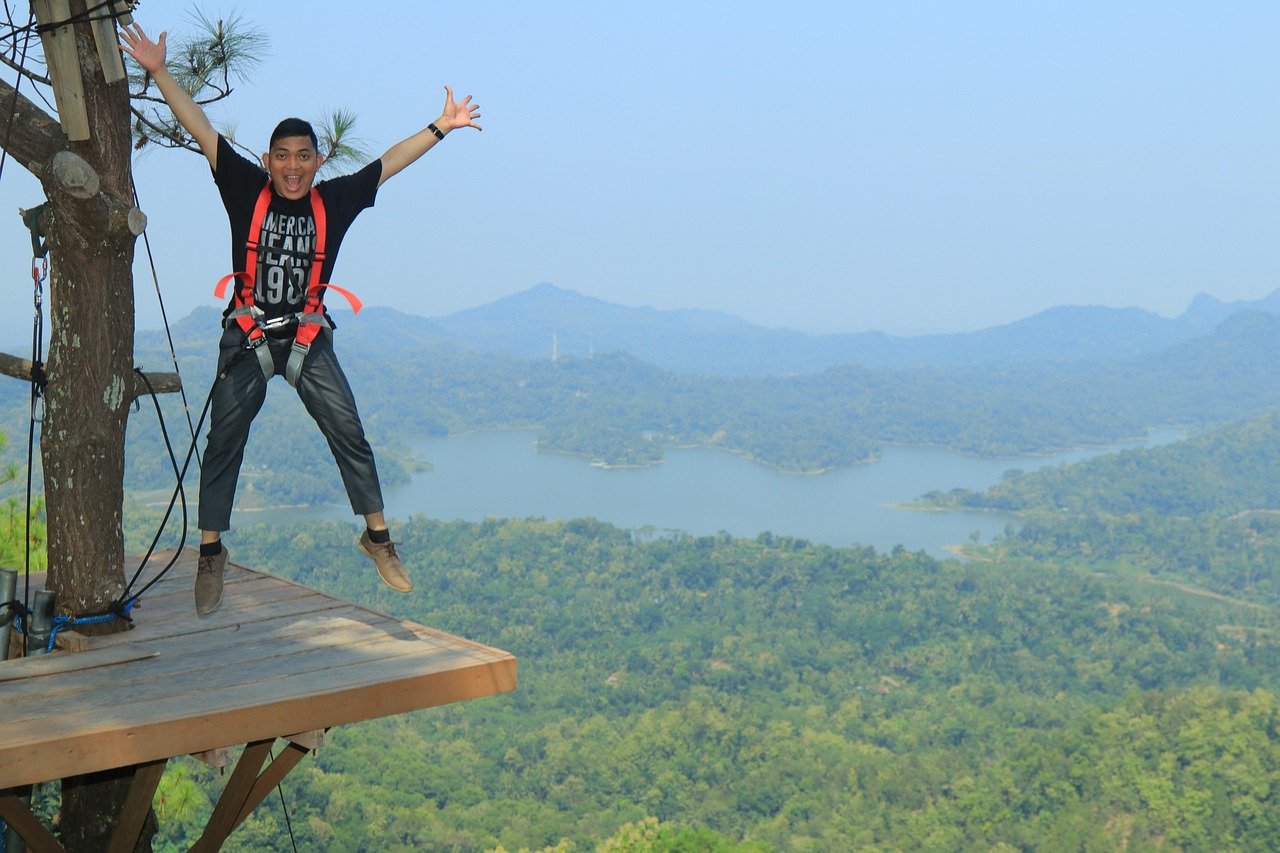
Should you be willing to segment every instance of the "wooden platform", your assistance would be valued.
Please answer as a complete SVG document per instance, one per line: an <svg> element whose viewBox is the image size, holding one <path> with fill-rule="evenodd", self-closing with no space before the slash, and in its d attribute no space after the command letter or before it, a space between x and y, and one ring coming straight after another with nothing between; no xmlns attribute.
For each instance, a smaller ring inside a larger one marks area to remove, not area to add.
<svg viewBox="0 0 1280 853"><path fill-rule="evenodd" d="M55 653L0 663L0 791L67 776L134 765L148 765L174 756L298 735L321 732L333 726L511 691L516 685L516 659L509 653L345 602L277 577L229 562L223 600L217 612L198 618L192 599L197 553L187 550L162 582L147 593L133 612L134 630L91 640L87 651ZM147 572L154 574L172 554L154 558ZM380 583L371 568L368 582Z"/></svg>

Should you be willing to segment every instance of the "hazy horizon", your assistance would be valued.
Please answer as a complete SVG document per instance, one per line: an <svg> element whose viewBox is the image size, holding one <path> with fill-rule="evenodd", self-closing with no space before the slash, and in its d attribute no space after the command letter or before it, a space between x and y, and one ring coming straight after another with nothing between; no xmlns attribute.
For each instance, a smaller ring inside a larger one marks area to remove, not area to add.
<svg viewBox="0 0 1280 853"><path fill-rule="evenodd" d="M757 327L792 331L816 336L881 332L895 337L924 337L936 334L964 334L1016 323L1057 308L1105 308L1120 310L1134 308L1152 313L1165 319L1176 319L1187 311L1192 301L1172 314L1164 314L1137 306L1111 306L1076 304L1065 304L1049 306L1032 314L999 323L933 332L899 333L881 329L838 328L824 329L754 323L730 311L708 306L695 306L676 308L661 308L651 305L627 305L588 293L573 291L550 282L540 282L523 289L500 295L492 299L442 314L427 314L399 309L394 306L378 306L398 310L407 315L430 320L446 318L455 314L484 307L507 298L518 296L545 285L629 310L654 310L664 314L688 311L722 314L746 321ZM179 316L170 315L170 324L201 309L221 310L221 305L212 304L204 306L197 306ZM330 310L336 314L350 314L349 308L344 304L331 306ZM162 325L144 326L139 322L138 331L161 331ZM1258 300L1229 300L1228 304ZM1271 294L1263 294L1262 299Z"/></svg>
<svg viewBox="0 0 1280 853"><path fill-rule="evenodd" d="M460 132L380 189L377 206L361 215L344 244L334 280L374 304L432 318L481 305L544 281L620 305L723 311L758 325L817 333L878 330L899 336L964 331L1009 323L1058 305L1131 306L1174 317L1201 291L1226 302L1260 298L1280 286L1280 164L1274 90L1280 67L1269 37L1280 28L1280 5L1265 3L1023 4L1001 0L958 5L922 0L889 6L854 2L656 4L621 8L578 2L427 7L398 0L378 4L379 23L357 48L358 62L317 62L317 46L348 43L348 7L320 0L304 14L261 3L241 15L271 37L269 54L211 116L255 149L285 113L317 118L340 106L358 113L357 133L372 158L437 116L445 82L480 103L484 133ZM150 148L136 158L135 175L168 314L183 317L198 305L216 305L212 286L228 269L227 224L206 164L197 154ZM0 234L15 294L25 294L28 235L15 216ZM42 199L39 184L11 159L0 183L0 206L31 207ZM191 31L188 6L141 7L136 18L150 33ZM161 324L142 242L135 271L139 329ZM29 300L20 295L0 322L0 340L30 340Z"/></svg>

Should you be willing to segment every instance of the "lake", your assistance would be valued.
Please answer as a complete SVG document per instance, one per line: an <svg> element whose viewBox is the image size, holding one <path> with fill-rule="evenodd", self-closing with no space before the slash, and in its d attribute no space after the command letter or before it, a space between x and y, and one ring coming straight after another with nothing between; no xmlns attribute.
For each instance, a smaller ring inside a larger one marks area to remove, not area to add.
<svg viewBox="0 0 1280 853"><path fill-rule="evenodd" d="M915 512L888 505L910 502L929 491L964 487L977 490L992 486L1008 468L1032 469L1079 460L1125 447L1152 446L1179 439L1181 431L1155 430L1146 438L1106 448L1082 449L1052 455L997 459L977 458L938 448L887 448L879 462L808 476L783 474L730 453L706 449L671 449L664 463L647 468L608 469L591 466L582 458L536 452L536 433L529 431L489 431L422 441L417 448L435 469L415 475L409 484L385 488L387 515L393 519L420 513L435 519L480 521L488 517L596 518L626 528L678 529L701 535L723 532L751 538L764 531L840 546L864 544L886 551L899 544L943 558L945 545L968 542L975 532L983 543L1002 533L1011 518L992 512ZM234 513L233 526L312 519L354 520L346 505Z"/></svg>

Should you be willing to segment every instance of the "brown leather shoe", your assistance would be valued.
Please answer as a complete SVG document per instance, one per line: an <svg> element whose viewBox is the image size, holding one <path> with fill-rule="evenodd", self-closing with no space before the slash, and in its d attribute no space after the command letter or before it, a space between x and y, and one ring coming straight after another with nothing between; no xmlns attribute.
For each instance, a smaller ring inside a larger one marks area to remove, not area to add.
<svg viewBox="0 0 1280 853"><path fill-rule="evenodd" d="M217 610L221 601L223 590L223 573L228 557L228 550L223 546L221 551L216 556L203 556L199 558L194 591L196 608L198 615L207 615Z"/></svg>
<svg viewBox="0 0 1280 853"><path fill-rule="evenodd" d="M370 540L366 528L359 541L359 547L374 562L380 577L385 584L396 591L404 593L411 592L414 588L403 564L397 554L394 543L375 543Z"/></svg>

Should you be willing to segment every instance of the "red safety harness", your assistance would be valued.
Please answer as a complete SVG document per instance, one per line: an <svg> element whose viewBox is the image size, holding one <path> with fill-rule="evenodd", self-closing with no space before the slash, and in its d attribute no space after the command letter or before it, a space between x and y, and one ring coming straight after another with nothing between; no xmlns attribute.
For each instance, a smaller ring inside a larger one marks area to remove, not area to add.
<svg viewBox="0 0 1280 853"><path fill-rule="evenodd" d="M265 377L269 380L275 373L274 362L269 347L263 346L267 340L266 331L296 322L298 326L285 374L290 384L296 386L306 354L322 327L328 327L323 308L323 297L327 289L335 290L349 301L355 314L361 310L363 304L354 294L338 286L321 282L325 251L327 221L323 201L318 190L313 187L310 192L310 201L316 232L305 303L302 311L266 321L262 321L263 311L254 304L255 279L258 267L258 252L262 229L272 197L271 185L269 179L257 198L249 229L246 247L245 271L231 273L220 279L215 289L215 297L224 298L227 286L233 279L237 282L233 297L233 309L229 315L246 335L246 347L256 352Z"/></svg>

